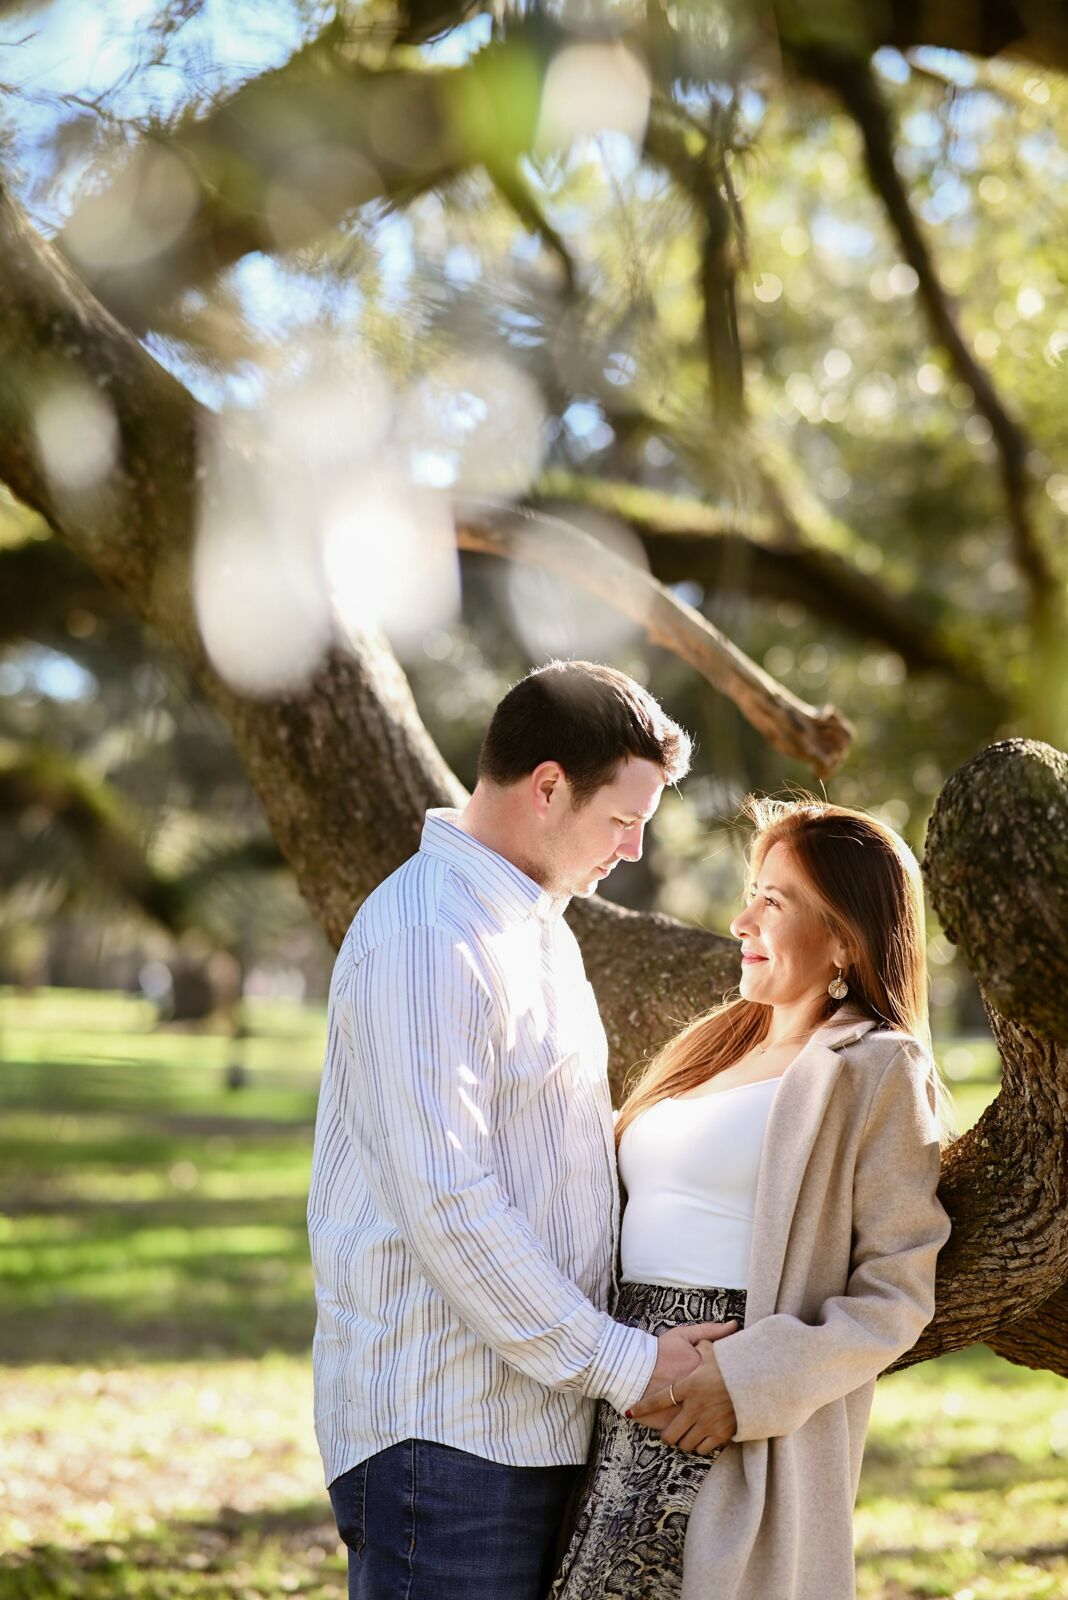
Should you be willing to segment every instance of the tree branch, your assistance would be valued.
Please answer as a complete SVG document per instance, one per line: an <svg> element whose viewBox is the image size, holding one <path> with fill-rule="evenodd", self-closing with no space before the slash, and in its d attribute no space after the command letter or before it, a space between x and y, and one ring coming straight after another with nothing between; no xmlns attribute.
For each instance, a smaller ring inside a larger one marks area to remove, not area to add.
<svg viewBox="0 0 1068 1600"><path fill-rule="evenodd" d="M384 640L371 636L355 639L349 651L331 653L306 691L264 700L248 700L227 687L207 658L193 611L191 573L198 482L197 436L208 420L206 413L86 291L54 248L40 239L0 184L0 457L0 476L142 620L176 648L230 729L274 835L317 919L338 942L363 896L413 848L426 806L457 801L463 793L419 719L406 681ZM38 456L34 408L41 392L41 376L61 357L63 379L79 375L113 406L120 445L120 460L106 482L89 495L74 497L55 492Z"/></svg>
<svg viewBox="0 0 1068 1600"><path fill-rule="evenodd" d="M918 276L918 290L934 337L945 350L959 379L971 387L977 412L989 422L996 445L1017 564L1029 591L1031 619L1037 640L1059 637L1064 621L1056 573L1041 540L1030 509L1027 460L1031 445L1022 427L1004 405L988 373L975 356L960 329L955 308L942 283L894 160L894 131L890 112L868 64L850 56L808 53L800 59L805 74L831 89L856 123L862 137L869 176L907 260Z"/></svg>
<svg viewBox="0 0 1068 1600"><path fill-rule="evenodd" d="M880 584L833 551L795 540L777 539L767 518L733 516L694 500L630 484L583 477L575 473L552 472L539 480L531 503L566 512L566 503L594 507L620 518L641 536L654 576L668 585L690 579L717 593L739 586L748 594L778 599L791 599L853 635L876 639L900 654L910 672L942 672L964 686L977 690L988 703L993 722L1008 713L1008 698L983 664L944 632L943 606L934 596L923 609L912 604L907 596Z"/></svg>
<svg viewBox="0 0 1068 1600"><path fill-rule="evenodd" d="M658 914L633 912L596 896L588 900L573 900L565 915L581 942L585 970L595 990L610 1049L610 1075L614 1099L618 1105L629 1071L650 1056L687 1022L737 986L740 973L738 941Z"/></svg>
<svg viewBox="0 0 1068 1600"><path fill-rule="evenodd" d="M79 204L56 240L99 300L137 332L155 325L182 290L205 283L247 253L285 251L307 244L373 198L404 203L485 160L506 171L531 144L537 119L545 29L516 27L507 42L489 46L464 66L442 70L394 63L372 68L358 62L341 26L334 24L280 67L253 80L200 116L189 112L174 128L156 128L104 189Z"/></svg>
<svg viewBox="0 0 1068 1600"><path fill-rule="evenodd" d="M773 0L783 47L794 50L834 48L865 56L888 44L903 52L924 44L989 58L1008 51L1053 69L1068 70L1068 15L1059 0L973 0L963 5L956 0L927 0L920 6L913 0L884 0L877 6L855 0Z"/></svg>
<svg viewBox="0 0 1068 1600"><path fill-rule="evenodd" d="M1068 1364L1064 1358L1068 1347L1068 1283L1039 1305L1037 1310L1002 1328L985 1341L996 1353L1006 1359L1033 1369L1054 1371L1068 1377Z"/></svg>
<svg viewBox="0 0 1068 1600"><path fill-rule="evenodd" d="M808 764L818 776L829 776L843 760L853 736L852 728L833 707L813 708L782 687L695 610L673 596L657 582L579 528L541 512L515 509L503 518L465 513L457 526L460 548L492 554L547 570L588 590L640 625L649 640L678 655L727 696L776 749Z"/></svg>
<svg viewBox="0 0 1068 1600"><path fill-rule="evenodd" d="M576 263L565 241L544 215L518 164L507 164L494 156L486 160L486 169L492 181L524 227L539 237L547 249L559 262L563 272L565 296L574 298L578 287Z"/></svg>
<svg viewBox="0 0 1068 1600"><path fill-rule="evenodd" d="M305 244L374 197L402 203L470 168L493 160L509 169L534 140L544 66L561 35L552 23L532 12L463 66L437 71L404 64L403 52L376 68L359 63L341 25L333 24L283 66L253 80L199 116L191 111L174 127L155 127L126 170L77 207L58 239L102 303L137 331L156 326L183 288L202 285L250 251L289 249ZM990 57L1010 47L1048 66L1068 68L1068 24L1062 7L1050 0L1029 6L997 0L964 7L947 0L917 8L913 0L891 0L875 9L861 0L826 0L803 6L781 0L775 9L783 45L796 51L849 49L859 60L885 43L903 50L927 43ZM731 289L733 268L719 185L706 175L702 212L715 222L705 237L706 332L725 407L741 393ZM427 1L413 20L415 40L455 25L466 8ZM646 37L650 61L671 76L679 51L665 50L667 24L662 10ZM762 29L755 29L750 47L758 54L767 45ZM130 240L137 241L137 261L129 259Z"/></svg>
<svg viewBox="0 0 1068 1600"><path fill-rule="evenodd" d="M700 286L705 350L713 417L721 424L733 425L740 420L743 409L743 372L735 296L736 254L735 228L728 198L724 148L715 149L710 135L699 149L692 149L685 134L671 123L662 110L652 116L646 133L645 154L665 168L691 198L702 225L700 247Z"/></svg>
<svg viewBox="0 0 1068 1600"><path fill-rule="evenodd" d="M0 334L8 340L11 359L0 363L0 476L54 527L68 546L125 596L131 608L177 648L232 731L246 767L263 800L273 834L296 873L299 885L331 936L339 941L358 902L381 876L399 834L412 838L427 805L458 801L464 793L420 722L406 681L384 640L367 634L352 640L350 652L332 651L308 689L266 700L243 699L221 680L206 656L192 607L190 575L196 512L197 432L207 421L200 407L113 318L99 308L56 252L35 235L12 200L0 188ZM111 401L122 446L121 462L108 484L87 499L58 498L40 462L35 433L36 376L57 347L78 353L82 378ZM651 630L669 648L678 648L744 703L757 726L827 771L840 755L849 733L835 712L818 713L778 687L725 640L715 651L704 619L680 629L681 607L649 588ZM621 562L609 581L625 605L635 606L635 571ZM365 847L351 869L338 876L337 858L350 855L352 826L362 830ZM574 567L566 552L570 530L553 542L554 561ZM393 782L393 806L382 804L382 782ZM532 558L548 535L527 546ZM354 795L367 794L365 805L354 810ZM368 768L377 775L368 793Z"/></svg>
<svg viewBox="0 0 1068 1600"><path fill-rule="evenodd" d="M55 752L0 752L0 815L13 825L31 811L58 825L75 841L86 872L167 930L177 933L181 926L180 899L171 880L155 872L147 860L137 820L122 796L105 781L89 775L80 765ZM18 877L26 868L25 861L18 863ZM19 877L7 881L9 889Z"/></svg>

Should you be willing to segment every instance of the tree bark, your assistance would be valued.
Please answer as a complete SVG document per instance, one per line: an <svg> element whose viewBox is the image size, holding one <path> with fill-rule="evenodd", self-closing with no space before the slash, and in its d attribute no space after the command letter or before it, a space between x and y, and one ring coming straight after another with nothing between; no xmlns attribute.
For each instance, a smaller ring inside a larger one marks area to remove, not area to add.
<svg viewBox="0 0 1068 1600"><path fill-rule="evenodd" d="M1068 1038L1068 755L1036 741L1012 739L992 744L950 778L939 796L928 830L928 883L947 937L960 946L992 1009L1063 1047Z"/></svg>
<svg viewBox="0 0 1068 1600"><path fill-rule="evenodd" d="M566 915L581 944L586 972L596 992L609 1043L611 1082L617 1104L629 1073L693 1017L719 1003L737 984L740 968L738 943L732 938L688 926L666 916L629 911L596 897L572 903Z"/></svg>
<svg viewBox="0 0 1068 1600"><path fill-rule="evenodd" d="M1064 1375L1064 1353L1068 1346L1068 1287L1062 1287L1034 1312L1005 1327L985 1341L996 1353L1011 1361L1037 1370L1052 1370Z"/></svg>

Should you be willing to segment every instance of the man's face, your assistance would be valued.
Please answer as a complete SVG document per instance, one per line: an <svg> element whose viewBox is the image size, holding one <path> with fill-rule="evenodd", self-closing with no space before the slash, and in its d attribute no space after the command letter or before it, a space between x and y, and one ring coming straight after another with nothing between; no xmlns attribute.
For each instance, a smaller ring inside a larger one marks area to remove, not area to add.
<svg viewBox="0 0 1068 1600"><path fill-rule="evenodd" d="M546 850L545 882L559 896L589 897L620 861L637 861L641 857L644 827L656 811L664 786L660 768L645 759L630 759L621 765L614 780L598 789L584 806L574 808L565 781L560 806L549 820L544 839Z"/></svg>

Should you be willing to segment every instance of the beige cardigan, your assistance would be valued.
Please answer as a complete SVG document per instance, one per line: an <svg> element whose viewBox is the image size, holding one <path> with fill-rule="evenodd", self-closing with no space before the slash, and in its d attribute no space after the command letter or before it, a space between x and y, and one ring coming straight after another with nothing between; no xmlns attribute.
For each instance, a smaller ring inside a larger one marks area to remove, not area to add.
<svg viewBox="0 0 1068 1600"><path fill-rule="evenodd" d="M694 1502L686 1538L682 1600L852 1600L856 1593L852 1519L875 1377L912 1346L933 1314L935 1260L951 1229L936 1193L940 1163L931 1060L916 1038L882 1029L856 1011L843 1009L817 1032L785 1071L769 1116L759 1169L744 1328L716 1343L716 1356L738 1419L733 1441L711 1467Z"/></svg>

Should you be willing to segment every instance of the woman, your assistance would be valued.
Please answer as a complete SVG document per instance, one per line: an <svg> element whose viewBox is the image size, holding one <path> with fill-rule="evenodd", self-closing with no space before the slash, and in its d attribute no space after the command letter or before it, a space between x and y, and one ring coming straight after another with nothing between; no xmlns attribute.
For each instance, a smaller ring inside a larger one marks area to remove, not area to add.
<svg viewBox="0 0 1068 1600"><path fill-rule="evenodd" d="M602 1402L578 1521L550 1600L848 1600L855 1594L852 1515L875 1376L912 1346L933 1313L935 1261L950 1226L936 1195L946 1098L931 1057L927 1017L922 890L915 858L894 831L864 813L814 801L750 801L746 809L757 830L750 850L748 904L730 926L743 951L739 997L696 1019L662 1050L625 1101L616 1124L620 1174L628 1197L622 1225L619 1318L655 1333L679 1323L721 1322L718 1339L699 1345L700 1367L624 1419Z"/></svg>

